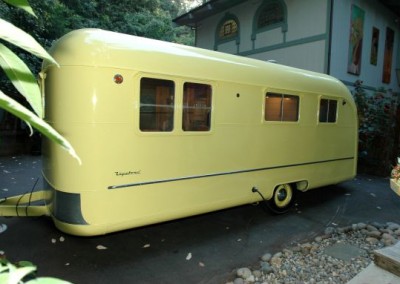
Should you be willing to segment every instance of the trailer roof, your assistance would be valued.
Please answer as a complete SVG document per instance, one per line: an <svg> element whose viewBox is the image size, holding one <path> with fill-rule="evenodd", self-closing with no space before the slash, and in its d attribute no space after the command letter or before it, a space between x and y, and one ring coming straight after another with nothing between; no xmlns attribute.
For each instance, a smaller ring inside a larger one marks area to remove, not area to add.
<svg viewBox="0 0 400 284"><path fill-rule="evenodd" d="M298 90L308 92L341 94L345 88L348 94L347 88L338 80L328 75L290 67L274 63L193 47L140 37L96 29L81 29L69 33L57 40L50 50L50 53L61 66L86 66L115 68L184 77L189 77L204 80L233 82L254 85L262 85L272 87ZM49 62L44 62L43 69L49 68Z"/></svg>

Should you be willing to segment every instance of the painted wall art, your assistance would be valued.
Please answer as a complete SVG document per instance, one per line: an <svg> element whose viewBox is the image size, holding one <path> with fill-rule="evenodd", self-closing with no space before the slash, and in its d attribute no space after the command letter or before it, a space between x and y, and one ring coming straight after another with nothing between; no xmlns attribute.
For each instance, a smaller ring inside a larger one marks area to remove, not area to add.
<svg viewBox="0 0 400 284"><path fill-rule="evenodd" d="M372 31L371 47L370 60L370 64L377 66L378 57L379 39L379 34L380 32L378 28L374 27L373 26Z"/></svg>
<svg viewBox="0 0 400 284"><path fill-rule="evenodd" d="M383 71L382 82L385 83L390 83L391 79L391 74L392 64L393 54L394 36L394 32L391 28L387 27L386 30L385 48L384 53Z"/></svg>
<svg viewBox="0 0 400 284"><path fill-rule="evenodd" d="M363 27L364 23L365 13L362 9L355 5L353 5L351 10L350 31L349 47L348 66L348 73L356 75L360 74L361 67L363 35Z"/></svg>

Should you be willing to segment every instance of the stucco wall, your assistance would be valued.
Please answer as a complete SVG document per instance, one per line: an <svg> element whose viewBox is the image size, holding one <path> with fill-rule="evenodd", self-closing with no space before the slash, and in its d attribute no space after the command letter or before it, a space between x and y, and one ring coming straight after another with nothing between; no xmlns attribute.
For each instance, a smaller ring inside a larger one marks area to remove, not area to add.
<svg viewBox="0 0 400 284"><path fill-rule="evenodd" d="M400 68L400 50L399 46L400 32L400 18L376 0L356 0L352 1L338 0L282 0L287 10L286 31L281 27L274 28L260 33L254 33L253 22L258 8L263 4L263 0L247 1L206 19L198 23L197 34L197 46L204 48L266 60L272 59L282 64L314 71L328 73L343 81L350 87L357 80L362 80L365 87L373 90L382 87L400 92L399 83L396 76L396 69ZM350 26L351 12L353 3L365 12L363 32L362 53L360 74L356 75L348 73ZM216 35L217 27L228 13L234 15L239 21L240 34L237 39L219 44ZM395 32L390 83L383 83L382 78L386 33L387 26ZM379 29L378 55L376 66L370 63L372 32L373 27ZM330 24L330 17L332 11L332 24ZM330 36L330 27L333 31Z"/></svg>
<svg viewBox="0 0 400 284"><path fill-rule="evenodd" d="M287 15L285 26L267 30L256 34L253 26L253 22L258 9L265 2L261 0L255 1L247 1L218 14L207 18L198 23L196 45L199 47L266 60L273 59L282 64L314 71L322 72L326 72L327 68L327 46L329 26L328 20L329 8L329 0L287 0L283 1L286 7ZM228 12L238 19L240 32L237 39L219 44L216 36L217 28Z"/></svg>
<svg viewBox="0 0 400 284"><path fill-rule="evenodd" d="M325 41L317 41L309 43L295 46L288 47L283 49L278 49L268 52L255 54L248 56L256 59L265 60L274 60L278 63L292 66L296 67L307 66L307 69L314 71L323 70L325 64L324 60L316 60L316 58L324 58L325 54ZM297 54L300 56L295 56Z"/></svg>

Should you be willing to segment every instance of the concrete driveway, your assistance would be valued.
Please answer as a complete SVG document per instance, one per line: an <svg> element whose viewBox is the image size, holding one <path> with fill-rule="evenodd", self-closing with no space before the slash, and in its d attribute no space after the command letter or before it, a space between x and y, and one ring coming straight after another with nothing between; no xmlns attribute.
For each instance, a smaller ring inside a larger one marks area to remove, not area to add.
<svg viewBox="0 0 400 284"><path fill-rule="evenodd" d="M23 218L8 218L0 217L0 224L7 224L7 230L0 234L0 250L4 252L10 261L29 260L39 267L38 275L57 277L76 283L224 283L233 277L232 272L237 268L258 263L260 256L267 252L274 253L291 244L308 241L321 234L327 226L336 226L340 227L359 222L400 222L400 198L390 190L388 179L359 175L356 179L337 185L313 190L299 195L296 206L285 215L275 215L263 210L261 206L249 205L193 217L97 237L86 238L70 236L58 231L49 217ZM0 157L0 198L31 190L36 180L40 176L41 164L40 156L19 156L15 157ZM41 182L37 186L40 190Z"/></svg>

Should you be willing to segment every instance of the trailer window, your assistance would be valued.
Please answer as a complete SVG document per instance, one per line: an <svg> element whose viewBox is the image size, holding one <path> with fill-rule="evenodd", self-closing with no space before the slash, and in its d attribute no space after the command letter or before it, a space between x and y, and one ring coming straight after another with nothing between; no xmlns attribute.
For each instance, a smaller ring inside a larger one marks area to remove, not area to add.
<svg viewBox="0 0 400 284"><path fill-rule="evenodd" d="M334 123L336 122L337 112L337 100L325 99L321 99L320 102L319 118L319 122L328 123Z"/></svg>
<svg viewBox="0 0 400 284"><path fill-rule="evenodd" d="M206 84L192 83L184 83L183 102L183 106L182 129L185 131L210 131L211 111L211 104L212 90L211 86Z"/></svg>
<svg viewBox="0 0 400 284"><path fill-rule="evenodd" d="M283 94L273 93L267 93L265 99L265 121L298 121L299 111L299 97L297 96Z"/></svg>
<svg viewBox="0 0 400 284"><path fill-rule="evenodd" d="M149 78L142 78L140 84L140 130L148 132L167 132L173 130L174 104L174 82L169 80L165 80Z"/></svg>

